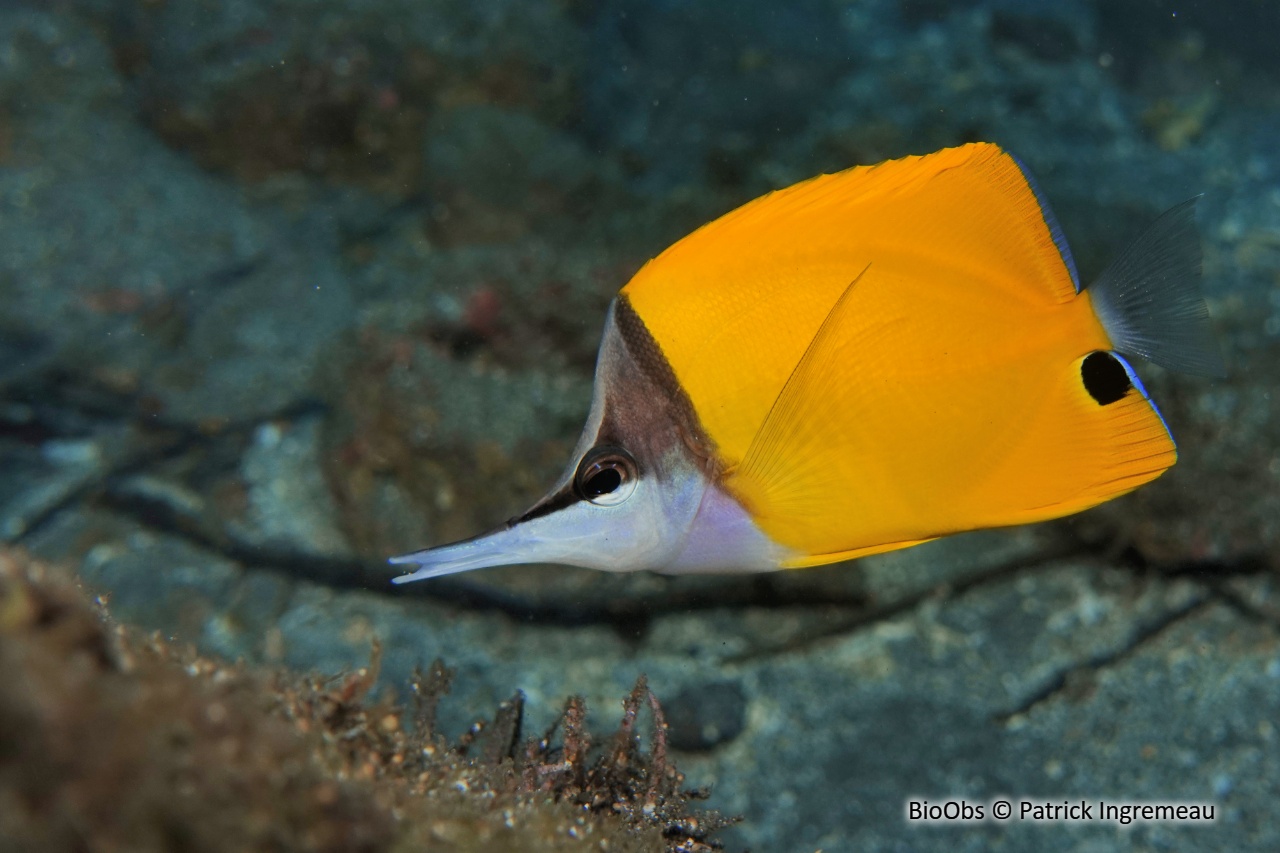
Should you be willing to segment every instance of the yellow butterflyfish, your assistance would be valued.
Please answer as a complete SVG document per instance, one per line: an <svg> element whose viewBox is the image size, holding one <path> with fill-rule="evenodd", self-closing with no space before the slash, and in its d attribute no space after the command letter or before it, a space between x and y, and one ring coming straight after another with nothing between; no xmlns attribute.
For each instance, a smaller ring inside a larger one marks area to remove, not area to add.
<svg viewBox="0 0 1280 853"><path fill-rule="evenodd" d="M1163 214L1086 289L1081 287L1066 241L1023 165L995 144L977 143L814 178L761 197L695 231L646 264L620 292L608 311L587 424L560 482L532 508L489 534L391 559L413 570L397 583L493 565L554 562L614 571L651 570L668 573L757 571L817 565L900 548L957 532L1053 519L1102 503L1158 477L1177 460L1172 436L1126 357L1139 356L1168 368L1210 376L1223 372L1199 289L1201 253L1192 199Z"/></svg>

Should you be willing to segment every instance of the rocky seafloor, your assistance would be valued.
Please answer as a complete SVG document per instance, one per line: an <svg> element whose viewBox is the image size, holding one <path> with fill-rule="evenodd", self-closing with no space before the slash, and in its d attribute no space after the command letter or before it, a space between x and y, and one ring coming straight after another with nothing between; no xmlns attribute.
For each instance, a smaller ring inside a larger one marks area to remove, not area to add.
<svg viewBox="0 0 1280 853"><path fill-rule="evenodd" d="M1274 721L1280 708L1280 148L1280 67L1270 46L1280 15L1269 3L956 2L803 0L792 4L547 0L533 2L32 0L0 6L0 541L73 571L123 621L215 657L304 672L353 671L381 644L381 684L400 689L438 657L457 670L439 728L459 733L521 689L529 731L545 731L575 694L593 709L614 709L642 672L663 704L671 753L690 785L710 787L709 807L744 820L715 834L730 850L1264 850L1280 848L1280 762ZM1161 210L1199 193L1206 291L1230 376L1214 382L1139 367L1181 446L1178 466L1137 493L1065 522L968 535L846 565L760 577L613 576L553 567L504 568L392 589L385 556L475 533L528 506L561 469L586 413L595 348L608 300L642 262L697 225L760 193L810 175L979 138L1002 143L1028 164L1056 209L1086 279ZM903 819L906 799L989 801L996 797L1215 803L1214 823L984 823L919 827Z"/></svg>
<svg viewBox="0 0 1280 853"><path fill-rule="evenodd" d="M87 850L170 851L332 851L338 853L432 850L467 853L511 851L710 851L709 836L730 821L690 805L706 794L682 789L684 779L668 758L662 707L641 676L625 701L618 729L594 750L583 700L573 696L549 732L531 736L523 728L523 696L518 692L453 740L438 730L439 707L456 673L437 659L412 675L410 713L387 696L369 701L380 674L380 645L373 644L369 666L341 675L301 677L201 657L192 648L113 623L100 599L93 602L63 574L14 551L0 551L0 762L0 849L17 853L56 853ZM642 710L652 710L650 751L639 748Z"/></svg>

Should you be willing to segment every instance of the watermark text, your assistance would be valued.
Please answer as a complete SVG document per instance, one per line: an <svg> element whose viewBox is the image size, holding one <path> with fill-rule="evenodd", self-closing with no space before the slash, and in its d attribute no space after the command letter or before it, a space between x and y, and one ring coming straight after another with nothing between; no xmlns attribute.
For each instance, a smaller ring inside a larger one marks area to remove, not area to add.
<svg viewBox="0 0 1280 853"><path fill-rule="evenodd" d="M1042 800L999 797L983 801L960 798L908 798L904 804L904 818L908 823L939 824L991 821L999 822L1014 821L1034 823L1070 823L1081 822L1108 823L1123 827L1138 823L1213 823L1216 819L1216 803L1107 800L1103 798L1086 798L1055 800Z"/></svg>

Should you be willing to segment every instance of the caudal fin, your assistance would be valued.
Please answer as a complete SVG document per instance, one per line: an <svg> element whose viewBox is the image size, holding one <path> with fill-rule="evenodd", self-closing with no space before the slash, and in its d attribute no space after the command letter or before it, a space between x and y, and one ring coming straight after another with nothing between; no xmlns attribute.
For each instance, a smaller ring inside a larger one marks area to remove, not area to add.
<svg viewBox="0 0 1280 853"><path fill-rule="evenodd" d="M1138 356L1175 371L1214 377L1225 377L1225 367L1210 328L1209 315L1200 289L1202 253L1193 213L1198 198L1189 199L1164 213L1110 264L1089 288L1096 310L1117 352Z"/></svg>

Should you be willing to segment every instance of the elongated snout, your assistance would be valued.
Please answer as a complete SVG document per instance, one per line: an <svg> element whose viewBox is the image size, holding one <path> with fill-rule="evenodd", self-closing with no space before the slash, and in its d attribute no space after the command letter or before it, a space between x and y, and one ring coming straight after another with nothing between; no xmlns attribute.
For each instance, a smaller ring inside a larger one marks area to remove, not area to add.
<svg viewBox="0 0 1280 853"><path fill-rule="evenodd" d="M466 540L391 558L389 563L414 569L408 574L392 578L392 582L398 584L487 567L541 561L527 558L530 549L521 541L525 535L516 527L504 527Z"/></svg>
<svg viewBox="0 0 1280 853"><path fill-rule="evenodd" d="M645 562L662 541L660 513L629 512L622 507L602 507L586 501L577 501L544 514L528 513L495 530L470 539L392 558L391 564L417 568L409 574L392 579L396 584L492 566L538 563L556 563L612 571L633 570L637 561Z"/></svg>

